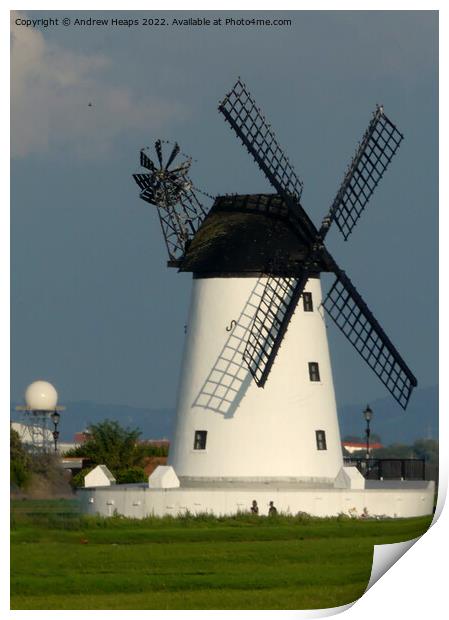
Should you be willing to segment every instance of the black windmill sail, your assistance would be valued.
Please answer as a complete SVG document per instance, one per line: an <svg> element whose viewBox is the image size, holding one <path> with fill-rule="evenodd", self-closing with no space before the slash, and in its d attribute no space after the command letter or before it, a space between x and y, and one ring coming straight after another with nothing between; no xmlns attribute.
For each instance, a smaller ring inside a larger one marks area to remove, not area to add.
<svg viewBox="0 0 449 620"><path fill-rule="evenodd" d="M197 194L188 175L192 160L184 156L182 161L175 162L180 154L180 146L176 143L172 146L166 162L164 162L164 145L170 143L157 140L154 145L157 163L150 158L145 148L140 151L140 164L148 172L135 174L133 177L140 189L140 198L150 204L156 206L169 256L171 262L176 263L184 254L186 247L195 234L205 215L205 210L198 198Z"/></svg>
<svg viewBox="0 0 449 620"><path fill-rule="evenodd" d="M417 385L416 379L346 274L342 271L323 244L332 223L335 222L346 240L352 231L399 146L403 136L386 116L382 106L377 107L328 213L318 230L300 204L303 185L278 143L274 133L244 83L240 79L219 105L219 109L288 208L289 220L307 251L301 265L291 272L267 268L267 283L255 315L244 354L244 358L257 385L264 387L293 314L309 277L324 269L335 274L336 280L322 304L328 314L402 407L406 408L413 388Z"/></svg>

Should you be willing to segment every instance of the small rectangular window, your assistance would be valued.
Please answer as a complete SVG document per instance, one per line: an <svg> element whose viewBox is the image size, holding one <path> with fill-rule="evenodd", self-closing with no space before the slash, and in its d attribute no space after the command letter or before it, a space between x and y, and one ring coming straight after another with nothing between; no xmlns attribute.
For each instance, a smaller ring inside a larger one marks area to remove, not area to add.
<svg viewBox="0 0 449 620"><path fill-rule="evenodd" d="M197 450L204 450L206 447L207 431L203 430L197 430L196 432L195 430L194 441L194 449Z"/></svg>
<svg viewBox="0 0 449 620"><path fill-rule="evenodd" d="M308 367L309 365L309 373L310 381L314 381L319 382L320 380L319 366L317 362L309 362Z"/></svg>
<svg viewBox="0 0 449 620"><path fill-rule="evenodd" d="M316 433L316 439L317 449L320 450L327 450L326 442L326 438L325 431L323 430L317 430Z"/></svg>
<svg viewBox="0 0 449 620"><path fill-rule="evenodd" d="M313 312L313 306L312 293L308 292L303 292L302 296L303 298L303 308L305 312Z"/></svg>

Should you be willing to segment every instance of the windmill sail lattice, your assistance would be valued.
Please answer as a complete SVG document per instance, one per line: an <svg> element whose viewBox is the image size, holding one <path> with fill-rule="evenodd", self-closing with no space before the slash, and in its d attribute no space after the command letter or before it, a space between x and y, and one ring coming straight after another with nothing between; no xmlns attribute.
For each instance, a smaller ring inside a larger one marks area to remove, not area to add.
<svg viewBox="0 0 449 620"><path fill-rule="evenodd" d="M349 279L341 270L323 302L323 306L337 326L348 339L402 407L406 408L413 388L417 385L417 381L400 355L368 308L366 304Z"/></svg>
<svg viewBox="0 0 449 620"><path fill-rule="evenodd" d="M272 130L243 82L239 79L233 88L226 96L220 104L219 109L241 140L260 168L265 174L275 189L281 194L288 194L299 200L301 196L303 185L296 174L288 159L283 152Z"/></svg>
<svg viewBox="0 0 449 620"><path fill-rule="evenodd" d="M331 207L327 220L329 225L334 219L345 240L347 240L387 168L398 149L402 140L403 136L386 116L382 106L378 106L346 173L341 186Z"/></svg>
<svg viewBox="0 0 449 620"><path fill-rule="evenodd" d="M302 265L303 278L269 278L256 314L245 351L244 358L257 385L263 388L272 368L291 319L305 286L308 276L319 271L318 265L324 263L336 274L337 280L323 305L333 320L403 408L407 406L416 378L402 359L352 284L324 246L324 240L334 220L346 240L352 231L401 143L403 136L386 116L382 106L377 107L328 213L318 231L300 204L303 185L279 145L274 133L244 83L239 79L220 104L218 108L277 192L285 199L289 209L290 219L302 241L306 240L308 251Z"/></svg>
<svg viewBox="0 0 449 620"><path fill-rule="evenodd" d="M287 328L289 319L294 311L307 280L306 272L302 278L289 278L269 277L266 284L261 300L255 314L252 326L243 356L254 379L259 387L263 387L267 379L276 355L275 348L280 346L283 336L282 330Z"/></svg>

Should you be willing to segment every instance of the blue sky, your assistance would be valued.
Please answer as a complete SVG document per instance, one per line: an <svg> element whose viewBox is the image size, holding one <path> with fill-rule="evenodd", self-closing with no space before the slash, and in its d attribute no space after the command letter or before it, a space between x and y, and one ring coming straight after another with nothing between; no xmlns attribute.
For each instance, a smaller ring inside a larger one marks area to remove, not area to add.
<svg viewBox="0 0 449 620"><path fill-rule="evenodd" d="M305 184L302 203L316 224L328 209L376 103L383 103L387 114L406 136L400 150L347 244L342 241L336 228L327 237L331 252L350 277L423 386L437 384L437 235L438 37L437 14L430 12L282 12L294 22L290 28L165 28L59 27L36 29L12 26L12 166L11 189L12 399L19 400L27 384L38 377L53 381L63 401L85 400L154 407L174 406L190 291L190 275L167 270L165 248L155 212L141 201L130 174L138 170L138 150L159 137L175 140L197 160L190 171L194 182L211 193L271 191L266 181L219 116L216 103L241 74L276 131L279 140ZM337 398L340 404L373 400L388 393L330 322L329 333ZM100 13L107 17L140 18L149 13ZM100 15L64 12L71 19ZM43 13L34 10L26 15L38 19Z"/></svg>

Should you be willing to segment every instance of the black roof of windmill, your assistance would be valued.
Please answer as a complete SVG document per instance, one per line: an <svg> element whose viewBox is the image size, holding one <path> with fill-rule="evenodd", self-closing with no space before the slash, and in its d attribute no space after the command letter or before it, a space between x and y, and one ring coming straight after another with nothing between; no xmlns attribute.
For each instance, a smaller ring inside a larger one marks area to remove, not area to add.
<svg viewBox="0 0 449 620"><path fill-rule="evenodd" d="M169 265L202 277L213 276L251 275L267 277L265 288L254 317L243 357L257 385L264 387L291 319L308 279L324 271L335 273L335 280L322 305L335 323L401 406L405 409L417 380L346 274L337 264L323 243L334 221L346 241L402 141L403 136L385 114L383 107L377 106L367 129L346 172L336 196L319 228L315 226L300 203L303 185L278 143L274 133L244 83L239 80L219 104L219 109L275 190L274 194L231 195L217 197L208 212L203 206L199 195L212 197L195 187L188 176L192 159L181 154L178 144L172 145L168 159L164 163L163 144L159 139L154 143L158 164L151 160L146 149L141 150L140 163L148 172L133 175L141 190L140 197L157 208L169 256Z"/></svg>

